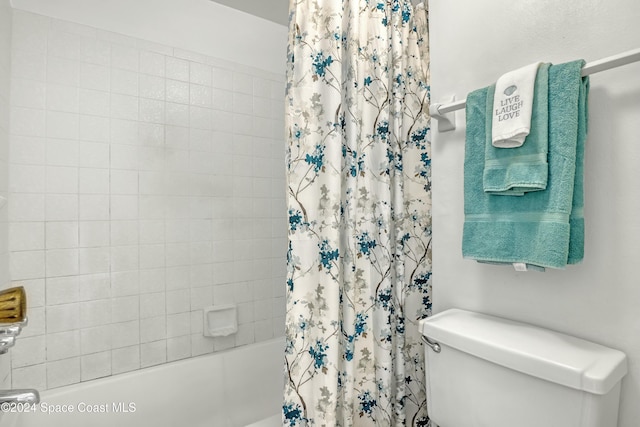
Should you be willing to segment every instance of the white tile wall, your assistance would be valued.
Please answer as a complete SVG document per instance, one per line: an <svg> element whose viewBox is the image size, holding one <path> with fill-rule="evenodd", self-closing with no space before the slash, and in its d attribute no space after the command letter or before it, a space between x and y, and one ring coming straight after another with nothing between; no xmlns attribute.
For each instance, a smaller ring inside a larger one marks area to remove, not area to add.
<svg viewBox="0 0 640 427"><path fill-rule="evenodd" d="M14 246L14 242L9 240L8 207L6 201L8 197L8 167L9 151L10 93L14 90L19 93L23 103L42 107L38 102L44 99L41 95L43 88L42 83L31 86L17 83L12 90L11 77L12 12L9 0L0 0L0 289L4 289L9 286L10 279L9 272L9 250ZM43 228L22 227L17 229L13 232L26 238L21 246L27 250L42 249ZM11 364L7 356L0 358L0 387L4 389L11 385ZM18 356L18 364L25 366L33 360L33 364L38 363L35 359L30 359L26 353L28 351L25 347ZM25 149L19 156L38 152L37 145L30 144L28 140ZM41 343L37 340L29 342L24 346L38 350Z"/></svg>
<svg viewBox="0 0 640 427"><path fill-rule="evenodd" d="M286 233L284 199L283 76L196 54L15 10L11 102L9 239L10 267L13 283L27 287L31 322L12 354L13 386L53 388L265 340L283 334ZM202 337L202 309L210 304L239 304L239 332L234 336L217 339ZM0 147L8 146L7 127L0 126ZM8 82L9 68L0 59L0 76ZM0 100L9 103L7 84Z"/></svg>

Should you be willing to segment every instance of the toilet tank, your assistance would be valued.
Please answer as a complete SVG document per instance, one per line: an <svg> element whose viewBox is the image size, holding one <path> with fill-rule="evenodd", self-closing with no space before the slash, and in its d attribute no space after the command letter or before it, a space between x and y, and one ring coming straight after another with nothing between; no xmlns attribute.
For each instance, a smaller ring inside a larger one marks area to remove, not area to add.
<svg viewBox="0 0 640 427"><path fill-rule="evenodd" d="M621 380L628 371L625 353L584 340L530 325L488 315L456 309L451 309L422 320L420 325L423 336L439 346L425 346L426 362L428 412L431 420L441 427L614 427L617 423Z"/></svg>

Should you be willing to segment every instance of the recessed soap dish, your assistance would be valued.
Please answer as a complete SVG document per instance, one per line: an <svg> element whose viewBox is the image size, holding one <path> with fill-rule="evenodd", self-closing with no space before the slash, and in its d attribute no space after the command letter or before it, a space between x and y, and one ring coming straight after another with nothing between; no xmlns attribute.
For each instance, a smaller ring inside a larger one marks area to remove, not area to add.
<svg viewBox="0 0 640 427"><path fill-rule="evenodd" d="M203 326L204 336L213 337L217 337L228 336L236 333L238 329L237 320L237 309L235 305L215 305L204 308L204 328Z"/></svg>

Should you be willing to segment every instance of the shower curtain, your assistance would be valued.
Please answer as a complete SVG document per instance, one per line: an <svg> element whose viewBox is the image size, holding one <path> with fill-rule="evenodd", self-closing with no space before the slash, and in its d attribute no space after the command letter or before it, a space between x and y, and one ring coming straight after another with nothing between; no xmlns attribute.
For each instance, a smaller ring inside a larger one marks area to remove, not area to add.
<svg viewBox="0 0 640 427"><path fill-rule="evenodd" d="M287 77L287 164L289 243L288 249L285 375L286 380L283 416L284 426L427 426L423 350L416 321L431 314L430 124L428 114L429 84L427 12L422 4L414 8L409 0L290 0L290 24Z"/></svg>

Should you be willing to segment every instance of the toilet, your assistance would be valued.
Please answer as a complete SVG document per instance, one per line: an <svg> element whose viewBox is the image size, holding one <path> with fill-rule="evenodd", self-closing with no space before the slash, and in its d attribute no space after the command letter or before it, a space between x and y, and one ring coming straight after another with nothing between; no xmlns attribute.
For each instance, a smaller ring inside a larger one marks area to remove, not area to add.
<svg viewBox="0 0 640 427"><path fill-rule="evenodd" d="M456 309L451 309L420 321L420 327L425 343L428 414L437 427L616 427L617 423L621 381L628 371L625 353L581 339L530 325L488 315Z"/></svg>

